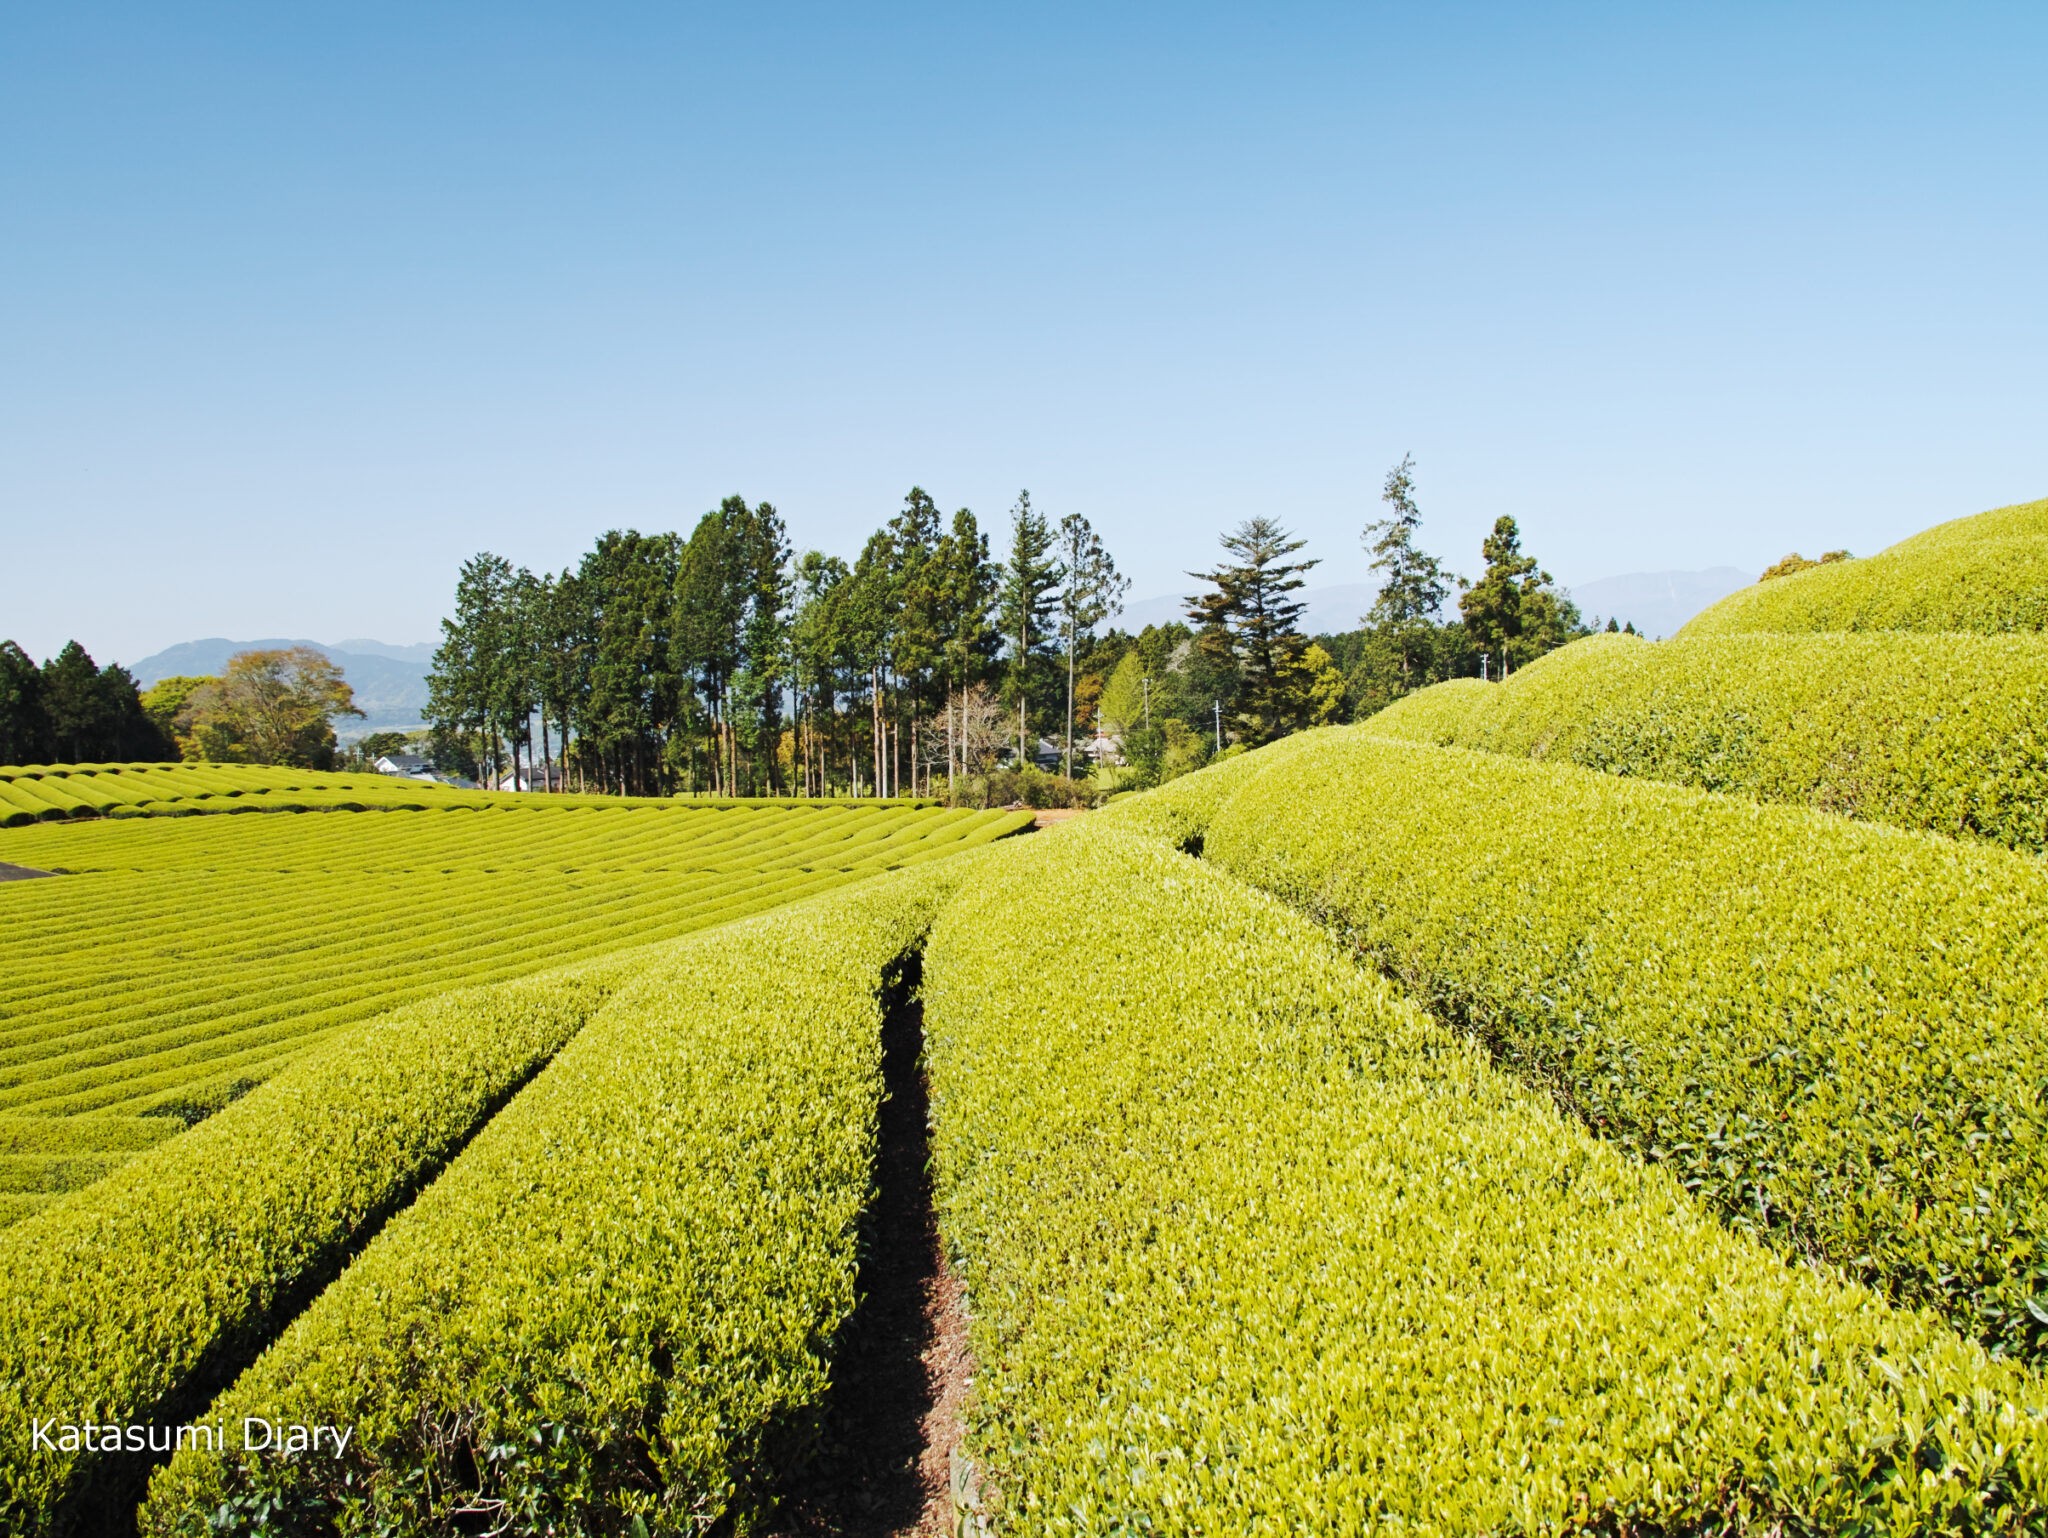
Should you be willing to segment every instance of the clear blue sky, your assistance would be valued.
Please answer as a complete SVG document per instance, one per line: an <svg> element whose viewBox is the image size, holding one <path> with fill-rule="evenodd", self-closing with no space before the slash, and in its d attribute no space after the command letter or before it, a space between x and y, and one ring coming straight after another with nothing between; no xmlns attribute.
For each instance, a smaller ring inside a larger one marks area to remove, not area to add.
<svg viewBox="0 0 2048 1538"><path fill-rule="evenodd" d="M1472 574L1482 529L1504 512L1561 580L1732 563L1754 570L1791 548L1873 550L1925 524L2048 491L2048 6L1231 7L83 6L14 7L0 46L0 625L40 657L75 635L104 662L203 635L431 638L463 556L487 547L535 568L569 564L604 527L683 528L728 492L776 502L800 543L850 553L915 482L997 526L1022 485L1047 512L1093 518L1143 597L1180 590L1228 523L1269 512L1310 538L1320 582L1366 581L1357 535L1391 461L1415 454L1427 546Z"/></svg>

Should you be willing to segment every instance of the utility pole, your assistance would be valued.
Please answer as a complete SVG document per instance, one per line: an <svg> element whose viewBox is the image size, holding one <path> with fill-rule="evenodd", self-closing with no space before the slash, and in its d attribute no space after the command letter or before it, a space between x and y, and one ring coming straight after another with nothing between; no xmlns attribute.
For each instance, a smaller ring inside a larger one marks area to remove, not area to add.
<svg viewBox="0 0 2048 1538"><path fill-rule="evenodd" d="M1142 681L1144 689L1144 728L1149 732L1149 677L1143 677Z"/></svg>
<svg viewBox="0 0 2048 1538"><path fill-rule="evenodd" d="M1482 659L1482 681L1490 681L1490 677L1488 669L1489 665L1490 654L1483 651L1481 655Z"/></svg>
<svg viewBox="0 0 2048 1538"><path fill-rule="evenodd" d="M1213 709L1215 717L1215 750L1220 753L1222 747L1220 731L1220 700L1213 701Z"/></svg>

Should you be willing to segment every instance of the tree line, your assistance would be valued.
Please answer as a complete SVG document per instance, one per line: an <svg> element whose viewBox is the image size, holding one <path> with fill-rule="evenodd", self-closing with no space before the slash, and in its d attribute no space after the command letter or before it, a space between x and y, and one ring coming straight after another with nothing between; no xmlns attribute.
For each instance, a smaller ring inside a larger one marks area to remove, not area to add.
<svg viewBox="0 0 2048 1538"><path fill-rule="evenodd" d="M897 514L871 535L853 562L815 551L793 552L782 517L771 504L731 496L684 535L607 531L573 568L539 576L486 551L463 563L429 681L433 755L439 767L497 778L508 769L533 785L628 794L920 795L972 768L964 712L994 690L1015 719L1023 752L1060 708L1061 665L1119 603L1124 583L1087 519L1073 514L1052 525L1022 493L1010 515L1008 560L997 562L973 512L962 507L947 519L928 492L913 486Z"/></svg>
<svg viewBox="0 0 2048 1538"><path fill-rule="evenodd" d="M39 666L12 640L0 642L0 764L200 761L284 765L313 769L334 769L338 751L333 719L360 714L339 668L323 655L306 648L238 653L217 677L166 677L142 692L130 672L116 663L101 668L75 639Z"/></svg>
<svg viewBox="0 0 2048 1538"><path fill-rule="evenodd" d="M133 676L117 663L100 668L76 639L39 665L12 639L0 643L0 764L160 761L178 757L175 741L166 724L148 711Z"/></svg>
<svg viewBox="0 0 2048 1538"><path fill-rule="evenodd" d="M440 770L537 788L651 795L928 795L971 781L984 796L1005 763L1004 800L1046 764L1065 790L1031 782L1030 795L1070 794L1103 742L1124 762L1121 784L1146 784L1305 727L1359 719L1416 689L1453 677L1503 677L1587 628L1503 516L1482 544L1483 576L1467 584L1419 546L1413 460L1404 458L1385 478L1385 513L1361 533L1380 591L1356 630L1306 637L1298 593L1317 562L1277 519L1253 516L1228 532L1180 621L1129 632L1113 627L1129 584L1085 516L1049 519L1023 491L1007 516L1001 559L969 508L946 515L920 486L852 559L793 549L776 508L731 496L684 535L610 530L573 567L539 576L486 551L463 563L430 677L428 754ZM187 759L334 766L334 719L357 712L341 672L317 652L246 652L218 678L166 678L144 695L119 665L100 669L75 641L39 667L11 642L0 645L0 762Z"/></svg>
<svg viewBox="0 0 2048 1538"><path fill-rule="evenodd" d="M687 535L607 531L573 568L539 576L486 551L463 563L430 678L431 754L440 769L542 788L636 794L921 796L1048 756L1067 780L1087 769L1088 738L1104 726L1140 781L1188 769L1232 747L1253 747L1306 726L1356 719L1415 689L1456 675L1498 677L1586 630L1576 609L1522 546L1514 519L1501 517L1482 547L1483 577L1464 584L1418 546L1412 461L1405 458L1386 478L1388 514L1363 530L1382 591L1356 631L1310 639L1301 633L1298 593L1315 561L1277 520L1254 516L1221 537L1223 556L1187 603L1187 620L1130 633L1103 626L1119 614L1129 584L1085 516L1048 519L1023 491L1009 512L1001 560L969 508L947 517L920 486L851 560L793 548L774 506L730 496ZM1455 584L1458 614L1444 616Z"/></svg>

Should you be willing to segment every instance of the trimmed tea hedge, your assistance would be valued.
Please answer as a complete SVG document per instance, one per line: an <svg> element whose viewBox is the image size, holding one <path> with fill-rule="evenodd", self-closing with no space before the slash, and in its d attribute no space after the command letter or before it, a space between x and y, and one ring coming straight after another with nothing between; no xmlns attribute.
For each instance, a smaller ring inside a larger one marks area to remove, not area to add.
<svg viewBox="0 0 2048 1538"><path fill-rule="evenodd" d="M1831 563L1741 589L1698 615L1679 632L1681 638L1763 631L1789 632L1887 630L2000 632L2048 630L2048 500L2002 508L1935 526L1866 559Z"/></svg>
<svg viewBox="0 0 2048 1538"><path fill-rule="evenodd" d="M835 804L800 798L625 797L460 790L440 783L372 773L332 773L283 767L200 763L107 763L95 764L0 766L0 828L73 818L189 815L256 811L401 810L492 807L563 808L567 807L780 808L838 805L920 807L938 804L930 799L909 797Z"/></svg>
<svg viewBox="0 0 2048 1538"><path fill-rule="evenodd" d="M217 1375L252 1354L340 1267L345 1256L575 1032L636 963L629 954L504 985L456 992L367 1022L201 1125L128 1162L93 1188L47 1207L0 1235L0 1420L11 1429L0 1443L0 1532L112 1531L147 1467L122 1458L34 1449L28 1429L36 1422L168 1425L194 1416L221 1385Z"/></svg>
<svg viewBox="0 0 2048 1538"><path fill-rule="evenodd" d="M111 820L0 830L0 859L71 872L57 879L0 884L0 1114L155 1113L195 1121L352 1022L460 986L494 983L765 910L888 868L917 864L1030 826L1030 814L841 802L787 808L590 805L569 798L527 797L512 805L288 816Z"/></svg>
<svg viewBox="0 0 2048 1538"><path fill-rule="evenodd" d="M2048 1032L2048 870L2008 852L1585 771L1391 741L1354 727L1315 734L1240 785L1201 828L1206 856L1320 919L1438 1014L1470 1031L1524 1078L1549 1086L1591 1126L1670 1171L1733 1223L1823 1258L1906 1301L1927 1303L1998 1351L2039 1360L2048 1316Z"/></svg>
<svg viewBox="0 0 2048 1538"><path fill-rule="evenodd" d="M977 1369L974 1439L998 1530L1043 1533L2021 1532L2039 1526L2048 1492L2039 1383L1960 1340L1928 1313L1895 1311L1865 1289L1781 1260L1705 1217L1666 1176L1593 1139L1342 957L1311 925L1272 900L1149 839L1089 825L1004 847L936 922L924 960L924 987L942 1229L971 1287ZM1087 889L1087 909L1019 903L1018 892Z"/></svg>
<svg viewBox="0 0 2048 1538"><path fill-rule="evenodd" d="M2048 847L2048 638L1896 633L1722 636L1653 643L1622 636L1594 636L1552 653L1497 686L1466 680L1414 694L1369 719L1376 735L1570 763L1613 774L1669 781L1958 836L1981 838L2038 854Z"/></svg>
<svg viewBox="0 0 2048 1538"><path fill-rule="evenodd" d="M281 1459L262 1452L182 1453L155 1480L142 1525L148 1534L207 1533L219 1512L348 1510L350 1531L456 1532L462 1512L499 1531L691 1533L755 1510L767 1480L803 1453L807 1415L826 1387L833 1336L855 1303L858 1225L870 1188L880 1084L880 998L891 966L919 941L942 886L915 878L887 879L668 946L210 1410L208 1419L240 1428L244 1417L355 1428L344 1455Z"/></svg>

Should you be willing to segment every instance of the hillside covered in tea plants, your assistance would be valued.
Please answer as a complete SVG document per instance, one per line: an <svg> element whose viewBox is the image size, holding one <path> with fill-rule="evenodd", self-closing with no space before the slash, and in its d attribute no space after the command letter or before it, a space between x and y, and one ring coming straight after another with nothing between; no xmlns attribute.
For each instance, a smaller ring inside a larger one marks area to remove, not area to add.
<svg viewBox="0 0 2048 1538"><path fill-rule="evenodd" d="M1592 637L1496 682L1428 689L1360 724L1302 732L1025 838L1023 816L856 803L715 807L420 795L277 815L63 815L0 831L0 859L70 875L9 883L9 1027L21 1021L6 1128L103 1126L107 1164L0 1232L0 1420L52 1431L0 1452L0 1524L19 1533L686 1533L778 1530L795 1489L843 1456L850 1363L878 1287L889 1041L912 1041L930 1111L915 1152L973 1361L940 1522L969 1533L2037 1533L2048 1529L2048 900L2032 636L2025 560L2002 561L2007 597L1984 597L1983 540L1956 525L1872 559L1848 626L1851 560L1769 581L1771 626L1705 624L1670 643ZM2009 554L2048 520L2039 504L1985 517ZM92 1444L79 1425L142 1427L140 1446ZM1973 600L1937 610L1947 560ZM245 1428L328 1428L283 1448ZM377 986L353 996L327 970L353 964ZM1882 605L1909 559L1915 604Z"/></svg>
<svg viewBox="0 0 2048 1538"><path fill-rule="evenodd" d="M0 1212L10 1220L106 1173L138 1149L212 1113L352 1023L462 986L496 982L714 924L1013 831L1029 817L890 803L761 804L651 803L461 792L368 776L350 779L257 769L142 766L13 776L0 791L72 798L72 811L0 830L0 861L61 875L0 885L0 1147L6 1185Z"/></svg>

